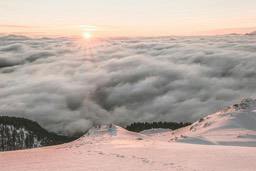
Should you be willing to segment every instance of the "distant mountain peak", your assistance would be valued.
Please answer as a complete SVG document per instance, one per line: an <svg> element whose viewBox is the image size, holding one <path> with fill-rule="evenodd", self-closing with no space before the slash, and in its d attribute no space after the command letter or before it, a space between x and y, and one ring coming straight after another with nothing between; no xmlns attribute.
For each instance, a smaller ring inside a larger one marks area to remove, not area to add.
<svg viewBox="0 0 256 171"><path fill-rule="evenodd" d="M256 31L252 31L254 32L246 33L246 35L256 35Z"/></svg>

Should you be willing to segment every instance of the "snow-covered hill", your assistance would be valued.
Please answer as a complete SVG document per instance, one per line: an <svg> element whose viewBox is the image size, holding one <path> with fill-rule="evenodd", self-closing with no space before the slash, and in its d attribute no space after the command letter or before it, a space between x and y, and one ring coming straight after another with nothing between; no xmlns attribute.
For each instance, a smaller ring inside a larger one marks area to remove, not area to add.
<svg viewBox="0 0 256 171"><path fill-rule="evenodd" d="M200 144L225 145L230 146L256 146L256 101L253 99L243 99L240 104L236 104L218 112L207 116L203 118L191 125L187 127L174 131L170 134L171 138L168 140L174 141L191 143Z"/></svg>
<svg viewBox="0 0 256 171"><path fill-rule="evenodd" d="M1 170L6 171L79 171L89 170L92 171L134 171L138 170L143 171L164 171L168 170L177 171L217 171L221 170L230 171L253 171L256 167L255 159L256 157L256 149L251 147L213 146L168 142L156 137L148 137L144 135L127 131L117 126L111 125L104 126L91 129L88 134L73 142L61 145L27 150L0 153L0 162Z"/></svg>
<svg viewBox="0 0 256 171"><path fill-rule="evenodd" d="M256 167L255 158L256 160L256 148L250 146L256 146L255 138L256 124L255 116L256 106L256 101L252 99L245 99L239 104L237 104L201 119L190 126L175 131L165 130L150 130L139 133L130 132L116 125L105 125L93 127L83 136L79 139L70 143L60 145L34 149L10 152L4 152L0 153L0 162L1 170L6 171L47 171L51 170L58 171L82 171L86 170L95 171L132 171L136 170L145 171L211 171L254 171Z"/></svg>
<svg viewBox="0 0 256 171"><path fill-rule="evenodd" d="M108 125L100 125L92 127L85 135L81 137L77 140L71 143L65 145L70 146L79 146L87 144L98 144L107 143L115 141L134 141L146 139L149 138L145 135L133 132L131 132L123 128L116 125L110 124L106 124Z"/></svg>

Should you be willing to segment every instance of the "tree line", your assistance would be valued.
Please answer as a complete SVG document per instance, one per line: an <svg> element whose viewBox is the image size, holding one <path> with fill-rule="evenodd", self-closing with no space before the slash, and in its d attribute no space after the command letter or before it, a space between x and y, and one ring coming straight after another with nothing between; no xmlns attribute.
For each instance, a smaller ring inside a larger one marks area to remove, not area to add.
<svg viewBox="0 0 256 171"><path fill-rule="evenodd" d="M139 132L150 129L154 129L158 128L169 129L173 130L188 126L189 125L191 125L191 123L187 122L178 122L180 123L176 122L136 122L131 124L126 127L127 130L135 132Z"/></svg>
<svg viewBox="0 0 256 171"><path fill-rule="evenodd" d="M37 122L33 121L23 118L12 117L4 116L0 116L0 151L16 150L21 149L32 148L42 146L46 146L51 145L60 144L74 140L74 138L55 134L56 133L49 132L45 129L40 126Z"/></svg>

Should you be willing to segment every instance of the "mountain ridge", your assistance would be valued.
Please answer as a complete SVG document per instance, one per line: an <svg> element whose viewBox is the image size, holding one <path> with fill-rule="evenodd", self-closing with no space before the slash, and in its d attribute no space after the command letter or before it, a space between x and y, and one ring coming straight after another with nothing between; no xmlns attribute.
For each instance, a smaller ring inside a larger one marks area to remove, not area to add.
<svg viewBox="0 0 256 171"><path fill-rule="evenodd" d="M246 98L239 103L228 107L215 113L209 115L201 119L189 126L176 130L171 133L169 141L189 143L196 144L221 145L236 146L256 146L256 100L250 98Z"/></svg>
<svg viewBox="0 0 256 171"><path fill-rule="evenodd" d="M256 30L248 33L245 34L248 35L256 35Z"/></svg>

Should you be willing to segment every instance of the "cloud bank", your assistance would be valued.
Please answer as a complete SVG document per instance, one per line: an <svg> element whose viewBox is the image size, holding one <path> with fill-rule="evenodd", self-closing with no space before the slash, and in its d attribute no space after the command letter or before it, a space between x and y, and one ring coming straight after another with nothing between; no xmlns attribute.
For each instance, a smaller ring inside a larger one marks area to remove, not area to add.
<svg viewBox="0 0 256 171"><path fill-rule="evenodd" d="M193 121L207 114L215 111L225 106L236 102L243 97L255 97L256 91L256 36L240 36L195 37L132 38L128 39L113 39L89 42L84 42L80 40L69 38L32 38L21 36L10 35L0 37L0 115L24 117L38 121L41 125L49 130L70 135L87 130L94 124L107 123L111 122L124 125L137 121Z"/></svg>

